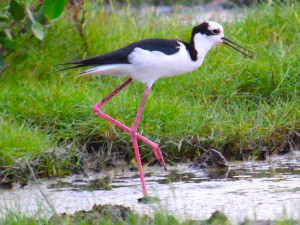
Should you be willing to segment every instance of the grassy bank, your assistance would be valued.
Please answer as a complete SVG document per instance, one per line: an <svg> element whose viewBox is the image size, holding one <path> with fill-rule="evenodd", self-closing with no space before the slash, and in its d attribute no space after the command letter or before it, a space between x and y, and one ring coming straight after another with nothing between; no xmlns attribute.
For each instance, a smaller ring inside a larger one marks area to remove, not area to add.
<svg viewBox="0 0 300 225"><path fill-rule="evenodd" d="M287 132L300 128L300 67L299 63L300 47L300 5L295 1L287 4L275 3L271 5L262 5L245 13L246 18L223 23L226 35L257 52L257 57L251 61L225 46L218 46L208 55L201 68L188 75L159 80L154 86L146 106L139 129L144 135L160 143L168 161L176 160L177 156L194 157L200 152L199 146L213 146L222 150L230 158L235 158L243 151L250 151L253 155L258 154L263 147L271 148L285 140ZM189 41L192 24L183 23L176 14L165 16L149 12L145 15L132 15L126 6L121 12L117 10L106 11L100 6L86 5L86 15L84 28L85 41L79 35L73 22L67 13L54 25L49 29L46 37L42 42L20 40L21 52L10 55L7 61L9 65L0 76L0 164L3 169L14 164L16 160L20 162L28 160L38 159L45 175L57 175L64 174L69 165L79 166L82 151L94 149L109 153L119 151L130 158L133 155L129 135L95 116L92 111L92 106L117 87L125 79L105 76L99 77L75 77L79 70L48 74L54 69L53 64L96 55L114 50L136 40L150 37L177 38ZM107 113L129 125L133 122L144 88L143 84L136 82L124 90L104 107ZM152 160L151 149L142 145L143 161ZM51 149L65 149L63 156L54 157ZM86 50L84 42L89 43Z"/></svg>
<svg viewBox="0 0 300 225"><path fill-rule="evenodd" d="M267 220L252 221L248 220L237 222L239 221L230 221L225 214L217 210L206 220L180 220L165 212L156 212L152 217L145 215L138 215L128 208L123 206L105 205L104 206L98 205L94 205L92 209L88 211L83 210L75 212L73 215L65 214L54 216L52 216L49 220L42 216L28 216L11 212L7 214L5 218L0 218L0 224L11 225L19 224L26 225L54 225L58 224L67 225L86 225L90 224L95 225L111 225L115 224L120 225L168 225L227 225L233 224L254 225L264 224L273 225L295 225L299 224L300 220L284 219L280 219L271 221Z"/></svg>

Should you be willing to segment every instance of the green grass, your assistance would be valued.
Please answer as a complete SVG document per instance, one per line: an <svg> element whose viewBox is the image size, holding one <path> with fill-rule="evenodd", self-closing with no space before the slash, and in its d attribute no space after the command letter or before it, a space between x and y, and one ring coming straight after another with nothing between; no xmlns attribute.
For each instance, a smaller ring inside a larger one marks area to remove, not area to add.
<svg viewBox="0 0 300 225"><path fill-rule="evenodd" d="M154 85L148 101L138 130L149 138L159 142L169 162L179 156L193 157L199 154L197 144L208 144L221 149L228 145L232 146L232 158L243 148L256 150L264 146L270 147L279 142L283 141L288 131L299 129L300 122L300 66L299 62L300 50L300 3L291 1L285 4L281 3L264 4L245 12L246 18L223 23L226 35L253 50L257 53L257 57L251 61L225 46L218 46L208 55L200 69L186 75L159 80ZM0 142L1 166L10 166L15 159L35 159L41 152L57 147L65 147L72 142L75 149L82 149L88 141L112 144L112 148L120 150L127 154L132 154L129 135L94 115L91 107L122 83L125 79L107 76L97 77L76 77L77 70L48 74L55 69L54 64L108 52L140 39L149 37L178 38L189 41L192 24L183 24L177 15L163 16L150 12L145 15L130 14L128 7L124 7L124 13L119 13L116 9L106 13L102 6L86 5L86 16L84 28L88 49L84 49L84 41L80 38L70 15L66 13L55 25L50 28L44 41L40 42L34 40L26 41L19 39L22 49L16 54L9 56L7 60L10 65L0 76L0 111L1 115ZM129 125L133 122L144 88L143 84L134 82L106 105L104 109L107 113ZM148 161L152 158L151 149L142 146L144 161Z"/></svg>
<svg viewBox="0 0 300 225"><path fill-rule="evenodd" d="M231 223L226 216L222 212L220 215L212 216L207 220L203 221L191 220L181 221L177 219L173 216L167 213L160 212L156 212L152 218L145 216L138 215L133 213L128 215L122 219L117 219L121 215L105 214L95 214L89 215L85 213L74 216L69 216L53 217L48 220L43 217L31 216L27 216L21 213L10 212L4 217L0 218L0 225L17 225L21 224L24 225L57 225L55 224L67 225L115 225L113 224L120 225L226 225L235 224L237 223ZM270 221L261 222L254 223L254 221L246 221L239 223L242 224L248 225L255 224L263 224L286 225L294 225L299 224L299 220L284 219L280 219L269 223Z"/></svg>

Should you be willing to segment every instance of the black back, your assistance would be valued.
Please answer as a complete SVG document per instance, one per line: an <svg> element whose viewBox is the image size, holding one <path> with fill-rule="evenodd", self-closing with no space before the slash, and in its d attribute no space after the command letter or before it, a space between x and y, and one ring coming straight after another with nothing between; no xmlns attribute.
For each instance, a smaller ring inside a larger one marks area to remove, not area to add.
<svg viewBox="0 0 300 225"><path fill-rule="evenodd" d="M154 38L149 38L151 39L146 39L135 42L115 51L105 54L90 58L84 60L80 60L66 63L64 64L81 64L78 66L96 66L110 64L127 64L131 63L128 60L128 55L137 47L138 47L145 50L154 51L158 51L162 52L167 55L171 55L177 53L179 50L179 44L177 40L170 40Z"/></svg>

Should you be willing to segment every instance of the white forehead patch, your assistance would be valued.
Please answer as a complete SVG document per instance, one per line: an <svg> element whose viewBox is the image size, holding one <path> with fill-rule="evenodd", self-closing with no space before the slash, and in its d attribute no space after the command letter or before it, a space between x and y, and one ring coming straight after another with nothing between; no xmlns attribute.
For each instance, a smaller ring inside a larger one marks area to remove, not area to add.
<svg viewBox="0 0 300 225"><path fill-rule="evenodd" d="M207 21L208 25L209 25L208 28L210 30L219 29L221 34L222 32L223 34L223 29L222 25L219 24L219 23L211 21Z"/></svg>

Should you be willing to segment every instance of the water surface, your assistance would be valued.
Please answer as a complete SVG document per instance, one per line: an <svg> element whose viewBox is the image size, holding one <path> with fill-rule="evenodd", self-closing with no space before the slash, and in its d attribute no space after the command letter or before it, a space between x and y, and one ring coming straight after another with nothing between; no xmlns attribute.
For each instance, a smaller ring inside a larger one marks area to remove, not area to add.
<svg viewBox="0 0 300 225"><path fill-rule="evenodd" d="M149 194L159 198L160 202L152 204L142 204L137 202L138 198L142 197L141 185L137 172L130 172L126 170L113 170L100 173L92 173L87 176L75 175L66 178L40 181L40 185L57 212L65 212L72 213L77 210L90 210L93 204L115 204L127 206L141 214L151 214L156 210L169 212L180 219L208 219L215 210L221 210L233 221L241 221L245 219L275 219L290 218L299 219L300 205L300 152L295 152L292 156L272 157L265 161L232 162L228 173L215 174L204 171L193 171L189 169L187 164L180 164L170 167L165 171L160 167L145 167L146 179ZM11 190L0 190L0 206L2 213L7 209L17 209L23 212L34 213L40 210L45 213L51 215L51 210L39 191L36 183L32 182L25 188L15 188ZM110 183L111 191L107 185L101 184Z"/></svg>

